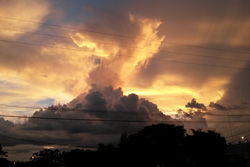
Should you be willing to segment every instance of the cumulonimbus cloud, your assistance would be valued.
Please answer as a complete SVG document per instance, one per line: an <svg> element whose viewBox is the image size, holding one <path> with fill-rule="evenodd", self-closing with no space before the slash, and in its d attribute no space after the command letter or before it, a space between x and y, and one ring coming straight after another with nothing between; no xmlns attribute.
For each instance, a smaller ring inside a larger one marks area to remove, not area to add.
<svg viewBox="0 0 250 167"><path fill-rule="evenodd" d="M124 95L122 89L120 88L115 89L111 86L103 88L93 85L89 92L80 95L67 104L61 105L60 104L51 106L47 108L36 111L31 117L26 119L22 124L15 124L9 121L2 119L0 121L1 131L1 135L5 135L28 140L7 140L2 144L7 145L14 145L19 144L32 143L32 140L45 142L37 144L56 143L67 143L73 145L81 145L94 146L102 142L113 142L117 141L122 133L133 133L147 125L155 124L159 123L180 124L183 120L188 121L203 121L206 125L206 120L201 116L195 115L191 118L174 119L169 116L165 115L158 109L157 105L144 98L139 98L139 96L135 94ZM189 124L186 128L196 128L195 124Z"/></svg>

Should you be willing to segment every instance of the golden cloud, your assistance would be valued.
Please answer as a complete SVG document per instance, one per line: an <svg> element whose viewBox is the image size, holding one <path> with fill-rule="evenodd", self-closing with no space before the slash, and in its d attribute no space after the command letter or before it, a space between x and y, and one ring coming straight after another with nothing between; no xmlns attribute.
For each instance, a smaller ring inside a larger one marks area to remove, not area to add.
<svg viewBox="0 0 250 167"><path fill-rule="evenodd" d="M16 0L10 0L6 1L1 1L0 4L0 16L1 16L0 20L1 28L4 28L12 30L28 31L31 32L36 31L40 26L39 24L28 22L22 21L18 21L19 19L21 20L25 20L29 21L30 20L36 22L41 22L45 16L49 15L49 10L50 6L47 0L35 0L37 1L29 0L20 1ZM0 32L0 36L9 38L10 37L16 37L23 34L22 32L9 31L1 30ZM13 19L8 19L9 18L15 18ZM7 19L5 19L6 16Z"/></svg>

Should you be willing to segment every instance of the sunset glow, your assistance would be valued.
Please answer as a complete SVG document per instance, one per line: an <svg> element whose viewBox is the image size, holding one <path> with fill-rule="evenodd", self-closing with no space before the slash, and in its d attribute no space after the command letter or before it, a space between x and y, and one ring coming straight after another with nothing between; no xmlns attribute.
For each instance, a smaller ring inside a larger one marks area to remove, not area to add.
<svg viewBox="0 0 250 167"><path fill-rule="evenodd" d="M0 135L14 136L21 139L41 140L55 142L68 143L72 140L77 145L84 144L92 146L102 139L104 143L114 142L124 132L129 133L144 126L162 121L177 124L181 123L187 131L191 129L214 129L224 136L234 136L226 138L227 143L241 138L237 134L248 130L246 125L249 121L240 115L249 115L250 101L250 56L250 21L249 2L243 2L207 0L197 2L161 0L157 1L146 0L142 2L137 0L119 1L110 0L104 1L93 0L71 2L64 0L57 1L41 0L10 0L0 2ZM18 141L3 140L3 145L8 146L10 150L13 145L22 151L25 144L35 144L31 142ZM51 146L45 142L40 148L57 148L56 144ZM52 121L47 118L57 117L67 121ZM38 118L47 117L43 121ZM102 114L95 113L96 111L103 112ZM38 116L37 120L30 118ZM119 120L124 121L122 125Z"/></svg>

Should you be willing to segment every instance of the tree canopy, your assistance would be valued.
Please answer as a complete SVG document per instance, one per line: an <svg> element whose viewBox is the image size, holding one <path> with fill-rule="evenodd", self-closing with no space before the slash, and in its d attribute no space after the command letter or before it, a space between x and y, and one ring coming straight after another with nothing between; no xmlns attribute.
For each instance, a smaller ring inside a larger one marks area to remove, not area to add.
<svg viewBox="0 0 250 167"><path fill-rule="evenodd" d="M0 158L7 157L8 155L6 154L8 153L3 150L1 144L0 147Z"/></svg>
<svg viewBox="0 0 250 167"><path fill-rule="evenodd" d="M97 151L83 150L77 149L69 151L63 152L56 150L45 149L33 154L31 161L33 167L40 166L65 166L69 167L74 166L87 166L98 167L102 166L117 167L135 167L139 166L150 167L161 166L184 167L194 167L223 166L223 157L227 147L225 138L215 131L209 131L205 132L200 130L193 130L191 134L187 134L185 129L181 126L165 124L158 124L156 125L146 126L141 130L133 134L122 134L118 145L116 146L112 144L99 144Z"/></svg>

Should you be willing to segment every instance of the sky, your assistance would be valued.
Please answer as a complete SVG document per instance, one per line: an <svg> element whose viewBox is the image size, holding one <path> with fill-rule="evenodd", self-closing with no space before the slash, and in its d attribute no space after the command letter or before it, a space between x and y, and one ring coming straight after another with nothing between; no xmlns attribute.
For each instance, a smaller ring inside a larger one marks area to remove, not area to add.
<svg viewBox="0 0 250 167"><path fill-rule="evenodd" d="M181 0L172 1L168 0L119 0L76 0L72 1L60 0L22 0L0 0L0 115L43 117L78 118L90 120L88 121L58 121L14 118L6 117L0 118L0 137L0 143L10 154L9 158L15 160L27 159L31 152L55 143L53 147L70 148L64 143L93 147L99 142L114 142L119 140L119 135L124 132L133 132L152 122L167 121L177 124L183 124L187 130L193 128L214 129L226 136L228 142L238 141L239 135L249 135L249 130L250 84L250 10L250 2L246 0L191 0L187 1ZM98 122L93 119L124 120L144 120L144 123ZM26 158L21 156L26 147ZM132 111L140 114L123 114ZM106 114L90 111L101 111L110 113ZM34 141L42 141L45 143L34 143Z"/></svg>

